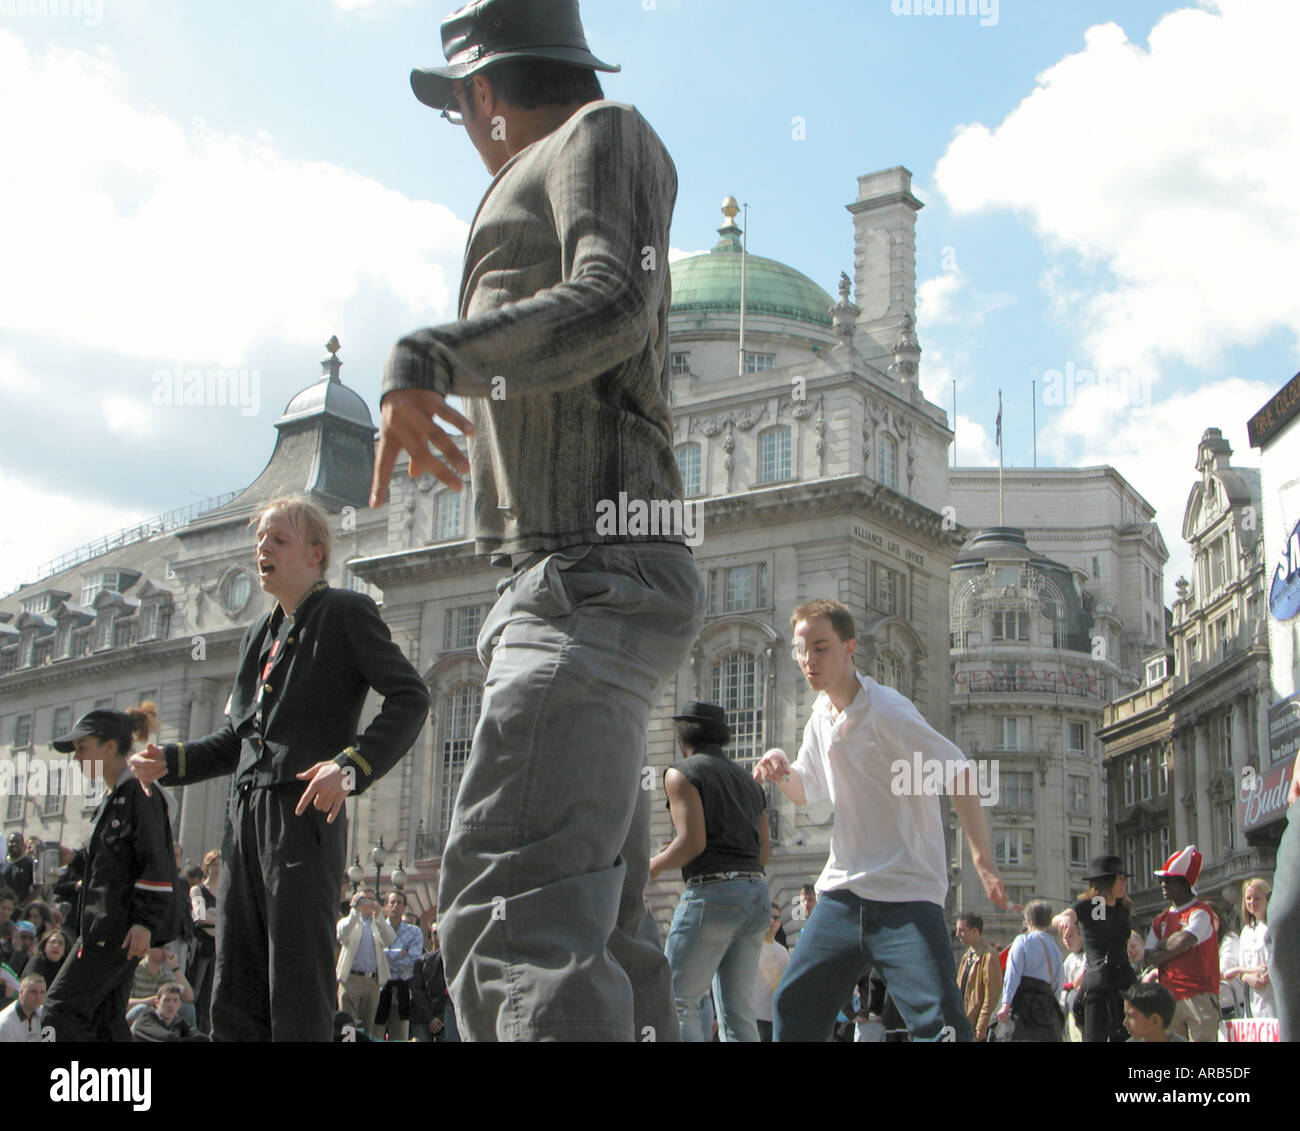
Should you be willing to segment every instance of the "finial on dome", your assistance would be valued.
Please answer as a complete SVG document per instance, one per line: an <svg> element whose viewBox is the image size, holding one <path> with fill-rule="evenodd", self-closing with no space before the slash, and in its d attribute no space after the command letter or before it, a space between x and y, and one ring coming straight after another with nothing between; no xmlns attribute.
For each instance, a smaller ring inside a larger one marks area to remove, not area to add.
<svg viewBox="0 0 1300 1131"><path fill-rule="evenodd" d="M321 362L322 368L322 377L335 381L339 381L339 373L342 363L336 356L341 346L336 336L331 336L325 347L329 353L329 357Z"/></svg>

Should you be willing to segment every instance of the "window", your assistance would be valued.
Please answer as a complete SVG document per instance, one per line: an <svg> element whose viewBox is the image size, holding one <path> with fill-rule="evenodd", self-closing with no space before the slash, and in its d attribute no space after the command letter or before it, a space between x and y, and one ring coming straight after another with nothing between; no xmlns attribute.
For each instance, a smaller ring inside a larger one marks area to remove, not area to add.
<svg viewBox="0 0 1300 1131"><path fill-rule="evenodd" d="M1030 617L1028 611L995 611L993 614L992 641L1014 641L1029 642Z"/></svg>
<svg viewBox="0 0 1300 1131"><path fill-rule="evenodd" d="M444 649L449 650L463 649L475 647L477 639L482 623L484 608L480 604L449 609L446 611Z"/></svg>
<svg viewBox="0 0 1300 1131"><path fill-rule="evenodd" d="M156 706L160 705L160 694L158 688L149 688L139 692L138 703L142 703L153 702Z"/></svg>
<svg viewBox="0 0 1300 1131"><path fill-rule="evenodd" d="M897 439L887 434L882 437L879 454L880 468L880 482L886 487L892 490L898 491L898 474L899 452Z"/></svg>
<svg viewBox="0 0 1300 1131"><path fill-rule="evenodd" d="M709 574L709 608L712 613L732 613L767 607L770 603L765 562L750 565L711 570Z"/></svg>
<svg viewBox="0 0 1300 1131"><path fill-rule="evenodd" d="M21 602L21 607L22 611L34 614L45 614L48 610L51 598L47 593L26 599Z"/></svg>
<svg viewBox="0 0 1300 1131"><path fill-rule="evenodd" d="M112 636L113 648L123 648L131 646L135 641L136 621L124 617L120 617L114 622Z"/></svg>
<svg viewBox="0 0 1300 1131"><path fill-rule="evenodd" d="M1066 726L1067 742L1067 749L1070 754L1083 755L1086 751L1086 725L1081 722L1068 721Z"/></svg>
<svg viewBox="0 0 1300 1131"><path fill-rule="evenodd" d="M745 370L746 374L773 370L775 363L775 355L770 353L762 353L745 351Z"/></svg>
<svg viewBox="0 0 1300 1131"><path fill-rule="evenodd" d="M672 375L688 374L690 371L690 354L688 350L681 352L673 352L670 354L671 362L671 371Z"/></svg>
<svg viewBox="0 0 1300 1131"><path fill-rule="evenodd" d="M702 466L701 445L694 443L679 445L675 450L679 473L682 481L684 497L689 498L702 494Z"/></svg>
<svg viewBox="0 0 1300 1131"><path fill-rule="evenodd" d="M56 629L54 654L55 658L65 658L69 656L72 637L72 620L64 619Z"/></svg>
<svg viewBox="0 0 1300 1131"><path fill-rule="evenodd" d="M1169 858L1171 854L1170 841L1170 830L1168 825L1162 825L1159 831L1160 855L1160 860L1161 864Z"/></svg>
<svg viewBox="0 0 1300 1131"><path fill-rule="evenodd" d="M1136 878L1139 874L1137 870L1136 839L1133 835L1126 837L1125 846L1125 866L1127 874Z"/></svg>
<svg viewBox="0 0 1300 1131"><path fill-rule="evenodd" d="M997 750L1020 750L1027 749L1029 744L1029 718L998 716L995 720L995 739Z"/></svg>
<svg viewBox="0 0 1300 1131"><path fill-rule="evenodd" d="M369 595L369 587L364 577L348 568L345 572L345 581L347 588L351 591Z"/></svg>
<svg viewBox="0 0 1300 1131"><path fill-rule="evenodd" d="M1139 795L1141 800L1148 801L1152 798L1152 755L1144 752L1140 757L1139 772L1140 776L1139 787Z"/></svg>
<svg viewBox="0 0 1300 1131"><path fill-rule="evenodd" d="M61 707L54 710L51 740L67 732L72 728L72 707Z"/></svg>
<svg viewBox="0 0 1300 1131"><path fill-rule="evenodd" d="M80 603L84 607L91 607L95 599L101 591L108 590L120 591L120 575L116 570L91 574L84 580Z"/></svg>
<svg viewBox="0 0 1300 1131"><path fill-rule="evenodd" d="M156 632L158 607L156 603L151 603L141 609L139 616L139 639L144 640L149 640L153 638ZM251 581L249 595L251 596ZM238 607L242 610L242 604Z"/></svg>
<svg viewBox="0 0 1300 1131"><path fill-rule="evenodd" d="M1222 586L1226 579L1226 562L1227 538L1225 537L1212 544L1209 555L1209 574L1210 588L1215 591Z"/></svg>
<svg viewBox="0 0 1300 1131"><path fill-rule="evenodd" d="M729 748L732 760L741 767L750 769L762 754L763 734L762 720L763 708L763 690L759 661L753 653L734 652L722 657L713 667L712 699L726 710L728 724L732 732L732 741Z"/></svg>
<svg viewBox="0 0 1300 1131"><path fill-rule="evenodd" d="M157 635L157 639L166 639L169 635L172 616L172 609L169 604L168 606L160 607L158 620Z"/></svg>
<svg viewBox="0 0 1300 1131"><path fill-rule="evenodd" d="M1006 890L1012 903L1021 906L1027 906L1035 897L1035 889L1029 885L1018 885L1006 884Z"/></svg>
<svg viewBox="0 0 1300 1131"><path fill-rule="evenodd" d="M460 537L462 529L462 492L444 490L437 495L435 503L436 513L433 541L443 541Z"/></svg>
<svg viewBox="0 0 1300 1131"><path fill-rule="evenodd" d="M104 612L97 618L95 636L95 650L108 648L112 640L112 634L114 618L110 612Z"/></svg>
<svg viewBox="0 0 1300 1131"><path fill-rule="evenodd" d="M1148 686L1161 682L1167 677L1167 657L1162 656L1157 659L1149 662L1146 668L1146 681Z"/></svg>
<svg viewBox="0 0 1300 1131"><path fill-rule="evenodd" d="M222 602L227 612L232 615L238 615L248 603L252 595L252 577L247 571L239 569L234 571L227 577L222 594Z"/></svg>
<svg viewBox="0 0 1300 1131"><path fill-rule="evenodd" d="M1023 810L1033 810L1033 773L1028 771L1004 771L999 775L1000 795L999 802L1002 807Z"/></svg>
<svg viewBox="0 0 1300 1131"><path fill-rule="evenodd" d="M877 563L873 563L872 571L873 583L873 606L887 615L898 615L904 613L906 607L904 596L904 574Z"/></svg>
<svg viewBox="0 0 1300 1131"><path fill-rule="evenodd" d="M12 744L14 748L28 747L31 741L33 717L30 713L16 716L15 718Z"/></svg>
<svg viewBox="0 0 1300 1131"><path fill-rule="evenodd" d="M5 817L6 821L13 821L22 818L22 809L25 792L15 789L8 793Z"/></svg>
<svg viewBox="0 0 1300 1131"><path fill-rule="evenodd" d="M444 835L449 831L456 796L463 776L482 702L482 688L476 684L468 684L455 689L444 697L443 706L444 727L441 762L442 773L440 807L440 828Z"/></svg>
<svg viewBox="0 0 1300 1131"><path fill-rule="evenodd" d="M999 866L1011 866L1028 865L1032 863L1032 831L1019 829L996 829L994 836L995 860Z"/></svg>
<svg viewBox="0 0 1300 1131"><path fill-rule="evenodd" d="M759 436L759 482L765 483L777 482L791 478L791 433L789 428L783 426L769 429Z"/></svg>
<svg viewBox="0 0 1300 1131"><path fill-rule="evenodd" d="M1079 775L1069 775L1068 782L1067 804L1069 813L1076 815L1087 815L1090 809L1089 800L1089 782L1087 778Z"/></svg>
<svg viewBox="0 0 1300 1131"><path fill-rule="evenodd" d="M1157 863L1154 859L1154 839L1152 831L1148 830L1142 833L1142 856L1141 861L1142 875L1151 876L1155 869Z"/></svg>
<svg viewBox="0 0 1300 1131"><path fill-rule="evenodd" d="M68 762L50 762L47 767L47 790L41 806L42 817L48 818L62 816L64 809L64 789L63 784Z"/></svg>
<svg viewBox="0 0 1300 1131"><path fill-rule="evenodd" d="M1089 863L1088 844L1088 836L1080 834L1070 834L1069 840L1070 860L1071 866L1085 866Z"/></svg>
<svg viewBox="0 0 1300 1131"><path fill-rule="evenodd" d="M1124 783L1123 788L1124 806L1132 806L1135 802L1135 767L1132 758L1125 760L1123 771L1123 777Z"/></svg>
<svg viewBox="0 0 1300 1131"><path fill-rule="evenodd" d="M1159 753L1156 758L1157 774L1157 793L1162 796L1168 794L1168 767L1167 758L1164 753ZM1169 853L1165 852L1164 856L1166 859Z"/></svg>
<svg viewBox="0 0 1300 1131"><path fill-rule="evenodd" d="M876 658L875 663L875 678L878 683L903 692L903 667L891 652L880 652Z"/></svg>
<svg viewBox="0 0 1300 1131"><path fill-rule="evenodd" d="M1215 720L1216 726L1219 731L1219 739L1218 746L1220 755L1219 768L1231 770L1233 764L1232 737L1232 712L1229 708Z"/></svg>
<svg viewBox="0 0 1300 1131"><path fill-rule="evenodd" d="M0 651L0 675L6 675L12 673L15 669L17 665L17 648L13 647Z"/></svg>
<svg viewBox="0 0 1300 1131"><path fill-rule="evenodd" d="M1092 556L1092 576L1099 579L1101 576L1100 556Z"/></svg>

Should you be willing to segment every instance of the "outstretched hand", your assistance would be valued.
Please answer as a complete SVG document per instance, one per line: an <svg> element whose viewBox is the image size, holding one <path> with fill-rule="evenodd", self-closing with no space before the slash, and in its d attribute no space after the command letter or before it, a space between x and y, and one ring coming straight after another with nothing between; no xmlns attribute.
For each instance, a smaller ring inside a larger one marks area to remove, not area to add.
<svg viewBox="0 0 1300 1131"><path fill-rule="evenodd" d="M385 501L393 469L399 453L404 450L409 453L409 476L414 479L427 472L454 490L461 490L463 476L469 473L469 463L451 436L434 422L439 416L469 436L474 430L472 423L463 415L449 406L443 397L429 390L407 388L389 392L382 400L380 435L375 455L370 501L370 507L378 507ZM435 457L431 445L441 453L444 459Z"/></svg>
<svg viewBox="0 0 1300 1131"><path fill-rule="evenodd" d="M149 785L163 777L168 773L164 752L160 746L150 743L145 751L133 754L128 758L128 763L135 778L141 785L146 796L151 796Z"/></svg>

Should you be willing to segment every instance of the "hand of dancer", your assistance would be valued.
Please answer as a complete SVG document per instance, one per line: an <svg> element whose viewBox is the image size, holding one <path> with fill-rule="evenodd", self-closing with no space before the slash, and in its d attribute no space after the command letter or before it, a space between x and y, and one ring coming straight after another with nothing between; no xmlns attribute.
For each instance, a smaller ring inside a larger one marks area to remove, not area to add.
<svg viewBox="0 0 1300 1131"><path fill-rule="evenodd" d="M150 742L145 751L132 754L127 761L134 776L141 785L146 796L151 796L150 785L165 776L168 772L164 753L161 747Z"/></svg>
<svg viewBox="0 0 1300 1131"><path fill-rule="evenodd" d="M385 501L392 472L400 450L409 452L409 475L414 479L425 473L431 474L453 490L461 490L463 476L469 473L469 463L451 436L435 423L434 418L441 417L468 436L474 432L472 422L448 405L442 396L428 390L408 388L391 391L382 400L380 435L374 458L370 505L377 508ZM431 448L436 448L444 458L438 459Z"/></svg>
<svg viewBox="0 0 1300 1131"><path fill-rule="evenodd" d="M329 813L327 823L333 823L343 806L349 792L346 776L338 763L331 760L319 762L296 776L308 783L295 809L295 814L302 816L310 805L321 811Z"/></svg>

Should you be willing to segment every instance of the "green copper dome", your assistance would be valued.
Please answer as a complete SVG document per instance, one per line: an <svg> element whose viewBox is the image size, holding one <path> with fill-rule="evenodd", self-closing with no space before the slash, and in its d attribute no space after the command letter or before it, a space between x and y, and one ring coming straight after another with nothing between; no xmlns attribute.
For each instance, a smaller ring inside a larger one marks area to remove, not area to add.
<svg viewBox="0 0 1300 1131"><path fill-rule="evenodd" d="M730 197L723 207L729 221L718 230L721 238L711 252L680 260L671 265L672 312L715 312L739 314L741 282L741 229L734 224L734 202ZM775 316L830 327L833 321L829 312L835 300L804 274L775 260L750 254L746 258L745 303L747 315Z"/></svg>

